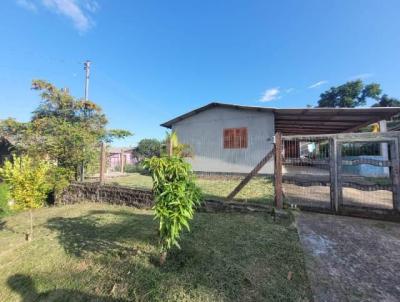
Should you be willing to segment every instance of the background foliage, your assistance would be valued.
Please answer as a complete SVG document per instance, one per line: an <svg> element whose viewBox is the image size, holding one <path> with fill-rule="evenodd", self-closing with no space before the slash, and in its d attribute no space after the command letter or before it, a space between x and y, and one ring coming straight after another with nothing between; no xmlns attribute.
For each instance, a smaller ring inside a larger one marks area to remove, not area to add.
<svg viewBox="0 0 400 302"><path fill-rule="evenodd" d="M13 119L4 120L0 124L0 134L13 143L18 154L26 154L35 159L42 160L47 160L60 168L56 171L56 178L66 177L65 181L69 181L71 177L77 178L80 165L87 167L98 160L98 146L101 141L109 142L114 138L121 138L132 134L127 130L106 130L107 119L101 108L96 104L88 100L80 100L75 98L65 90L59 89L50 83L42 80L33 80L32 89L39 91L42 101L34 112L30 121L26 123L19 122Z"/></svg>

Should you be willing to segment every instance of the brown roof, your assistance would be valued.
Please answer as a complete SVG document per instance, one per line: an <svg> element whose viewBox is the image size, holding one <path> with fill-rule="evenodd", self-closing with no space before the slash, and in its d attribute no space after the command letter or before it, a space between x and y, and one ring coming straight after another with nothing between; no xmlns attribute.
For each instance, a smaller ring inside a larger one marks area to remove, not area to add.
<svg viewBox="0 0 400 302"><path fill-rule="evenodd" d="M282 109L263 107L247 106L219 103L214 102L179 116L162 124L162 127L171 128L173 124L204 111L215 107L264 112L273 112L275 116L275 130L287 134L325 134L347 132L355 131L360 128L376 122L380 120L388 119L396 114L400 113L400 107L382 107L360 108L309 108L287 109Z"/></svg>

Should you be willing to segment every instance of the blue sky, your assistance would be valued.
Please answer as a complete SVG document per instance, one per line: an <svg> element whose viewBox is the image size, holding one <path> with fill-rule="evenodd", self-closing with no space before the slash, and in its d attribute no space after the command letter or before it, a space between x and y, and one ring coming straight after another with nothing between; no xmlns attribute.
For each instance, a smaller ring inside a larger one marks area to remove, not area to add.
<svg viewBox="0 0 400 302"><path fill-rule="evenodd" d="M33 78L47 79L60 87L69 87L72 94L79 97L83 96L84 78L83 61L89 59L93 62L90 89L90 99L100 104L109 118L110 128L126 128L136 133L133 137L114 144L133 145L143 137L163 137L165 131L159 124L182 113L212 101L271 107L299 107L316 104L319 94L334 85L356 78L380 83L385 93L400 98L400 0L282 0L278 1L234 0L130 1L82 0L3 0L0 12L0 118L14 117L25 122L40 101L36 92L29 90Z"/></svg>

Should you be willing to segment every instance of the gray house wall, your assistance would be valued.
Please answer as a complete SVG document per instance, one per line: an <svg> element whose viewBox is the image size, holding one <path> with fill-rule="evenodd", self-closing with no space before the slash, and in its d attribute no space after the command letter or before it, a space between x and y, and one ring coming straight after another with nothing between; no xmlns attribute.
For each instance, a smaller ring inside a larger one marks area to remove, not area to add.
<svg viewBox="0 0 400 302"><path fill-rule="evenodd" d="M194 152L194 157L187 160L192 164L193 171L202 172L243 173L249 173L259 161L273 148L274 124L274 114L271 112L263 112L240 110L228 108L220 108L216 107L199 113L176 123L172 126L172 130L176 132L181 143L189 144ZM244 149L223 149L223 130L226 128L240 128L247 127L248 135L248 147ZM273 160L265 165L260 172L264 174L273 174Z"/></svg>

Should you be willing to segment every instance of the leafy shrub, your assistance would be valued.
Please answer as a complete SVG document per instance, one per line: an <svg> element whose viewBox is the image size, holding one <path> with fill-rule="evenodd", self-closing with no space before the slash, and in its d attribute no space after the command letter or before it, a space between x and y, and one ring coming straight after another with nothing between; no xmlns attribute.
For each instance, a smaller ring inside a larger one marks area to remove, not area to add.
<svg viewBox="0 0 400 302"><path fill-rule="evenodd" d="M201 195L199 188L195 185L193 173L189 164L179 157L174 156L172 157L155 157L144 160L144 167L150 170L153 181L153 188L155 199L155 216L159 221L159 228L161 251L160 263L164 264L168 250L175 246L180 248L178 241L181 233L184 228L190 230L189 225L189 221L193 218L195 207L200 203Z"/></svg>
<svg viewBox="0 0 400 302"><path fill-rule="evenodd" d="M11 161L7 160L0 172L1 177L4 179L9 188L10 197L14 200L14 208L23 210L28 208L30 212L30 226L31 224L29 239L32 240L33 236L33 232L32 209L42 207L44 204L48 193L51 189L48 176L51 167L47 162L40 160L34 160L27 156L18 157L14 155Z"/></svg>
<svg viewBox="0 0 400 302"><path fill-rule="evenodd" d="M135 164L127 164L124 169L124 172L127 173L139 173L144 175L148 175L149 173L149 171L144 167L142 163L139 163Z"/></svg>

